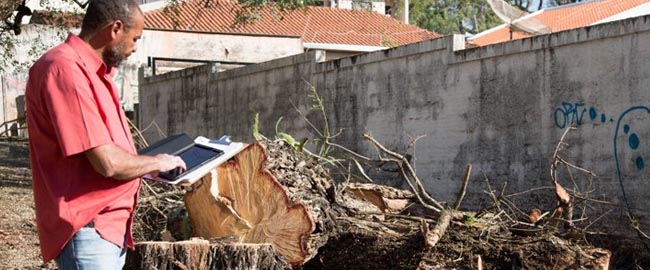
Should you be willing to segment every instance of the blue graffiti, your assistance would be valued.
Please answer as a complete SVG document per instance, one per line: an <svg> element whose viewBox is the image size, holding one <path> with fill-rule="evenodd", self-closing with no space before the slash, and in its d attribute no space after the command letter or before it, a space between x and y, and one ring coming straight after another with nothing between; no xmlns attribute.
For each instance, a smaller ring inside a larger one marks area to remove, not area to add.
<svg viewBox="0 0 650 270"><path fill-rule="evenodd" d="M630 135L629 140L629 146L634 150L636 150L638 147L640 142L638 136L634 133Z"/></svg>
<svg viewBox="0 0 650 270"><path fill-rule="evenodd" d="M556 127L562 129L568 126L580 126L584 124L586 120L590 120L593 122L598 122L599 113L597 109L592 106L587 109L584 103L580 102L571 103L569 102L562 102L560 107L555 110L553 114ZM600 113L600 122L605 123L607 119L605 113ZM588 112L589 119L585 119L585 115Z"/></svg>
<svg viewBox="0 0 650 270"><path fill-rule="evenodd" d="M614 152L619 179L620 181L620 166L617 152L618 148L617 141L619 130L620 125L624 117L631 112L638 111L638 110L645 111L650 114L650 108L645 106L636 106L630 108L621 114L618 120L614 135ZM625 135L628 135L627 139L629 147L633 150L637 150L640 146L641 142L637 134L633 132L631 132L631 128L629 124L623 124L623 131ZM643 157L639 156L635 159L636 166L638 170L643 170L645 163Z"/></svg>
<svg viewBox="0 0 650 270"><path fill-rule="evenodd" d="M597 116L597 112L595 108L593 107L592 106L589 110L589 115L591 120L593 121Z"/></svg>
<svg viewBox="0 0 650 270"><path fill-rule="evenodd" d="M618 152L618 148L617 139L619 135L619 131L622 120L631 112L639 111L643 112L644 111L650 115L650 107L642 106L634 106L622 113L617 122L614 134L613 143L613 148L616 165L617 175L621 189L623 193L625 202L629 210L630 209L629 202L628 202L623 182L623 180ZM640 141L636 133L630 133L631 129L630 125L626 124L623 127L623 132L627 135L629 147L633 150L637 150L640 144ZM635 159L636 168L640 171L644 169L645 163L643 157L639 155Z"/></svg>
<svg viewBox="0 0 650 270"><path fill-rule="evenodd" d="M584 103L575 102L577 103L562 102L561 107L554 111L554 115L555 125L559 128L564 128L568 125L574 125L578 126L582 125L583 118L587 110L586 108L582 108L584 105Z"/></svg>

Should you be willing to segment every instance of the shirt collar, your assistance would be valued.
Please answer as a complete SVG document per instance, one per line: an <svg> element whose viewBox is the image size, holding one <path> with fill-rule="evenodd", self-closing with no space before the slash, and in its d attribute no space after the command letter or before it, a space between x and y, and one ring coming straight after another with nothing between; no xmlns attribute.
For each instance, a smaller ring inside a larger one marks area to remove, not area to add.
<svg viewBox="0 0 650 270"><path fill-rule="evenodd" d="M65 42L67 44L77 53L79 57L81 62L85 65L87 69L94 71L101 75L107 74L111 76L113 75L115 69L106 66L102 59L97 56L90 46L90 45L73 33L69 33L68 37Z"/></svg>

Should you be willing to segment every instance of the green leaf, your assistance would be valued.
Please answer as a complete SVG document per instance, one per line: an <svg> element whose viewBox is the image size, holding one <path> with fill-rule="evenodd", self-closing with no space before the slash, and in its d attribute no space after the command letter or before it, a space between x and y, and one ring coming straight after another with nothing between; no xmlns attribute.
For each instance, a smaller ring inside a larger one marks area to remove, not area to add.
<svg viewBox="0 0 650 270"><path fill-rule="evenodd" d="M299 145L298 141L296 140L290 135L286 133L282 132L278 132L277 135L280 138L295 148Z"/></svg>
<svg viewBox="0 0 650 270"><path fill-rule="evenodd" d="M296 146L296 150L299 152L302 152L304 148L304 145L307 143L308 139L309 138L305 138Z"/></svg>
<svg viewBox="0 0 650 270"><path fill-rule="evenodd" d="M253 135L256 141L260 141L266 139L259 131L259 113L256 113L254 118L253 129Z"/></svg>

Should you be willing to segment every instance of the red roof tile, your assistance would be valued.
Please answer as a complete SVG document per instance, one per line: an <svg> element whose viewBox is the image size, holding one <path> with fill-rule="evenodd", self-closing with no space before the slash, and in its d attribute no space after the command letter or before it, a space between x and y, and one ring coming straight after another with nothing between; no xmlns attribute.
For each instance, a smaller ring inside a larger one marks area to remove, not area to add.
<svg viewBox="0 0 650 270"><path fill-rule="evenodd" d="M262 19L245 24L235 25L235 12L241 8L236 1L220 0L212 0L209 7L205 8L205 1L189 0L178 5L178 16L173 16L174 12L165 12L162 8L145 13L145 29L154 30L167 30L201 32L235 34L244 34L278 36L294 36L301 37L304 42L369 46L385 46L402 45L440 37L440 35L421 28L403 23L390 17L369 11L336 9L327 7L310 7L304 10L294 10L280 16L271 13L269 8L264 8L261 13Z"/></svg>
<svg viewBox="0 0 650 270"><path fill-rule="evenodd" d="M593 0L595 1L582 2L548 9L537 12L521 20L537 20L550 28L552 32L556 32L588 26L602 20L643 4L650 2L650 0ZM502 25L485 31L470 40L475 44L481 46L510 40L511 27ZM533 35L523 32L512 30L512 40L520 39L532 36Z"/></svg>

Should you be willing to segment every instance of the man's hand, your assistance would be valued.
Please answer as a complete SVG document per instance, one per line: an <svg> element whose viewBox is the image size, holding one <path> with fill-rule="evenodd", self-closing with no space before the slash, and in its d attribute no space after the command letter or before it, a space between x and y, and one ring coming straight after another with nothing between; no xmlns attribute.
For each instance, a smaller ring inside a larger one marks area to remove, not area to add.
<svg viewBox="0 0 650 270"><path fill-rule="evenodd" d="M185 171L187 169L185 164L183 160L179 157L166 154L160 154L153 157L157 159L158 159L158 164L160 167L156 170L149 173L154 177L157 176L160 172L164 172L172 170L176 168L181 168L181 172Z"/></svg>
<svg viewBox="0 0 650 270"><path fill-rule="evenodd" d="M84 152L95 170L104 177L122 180L130 180L146 174L151 174L155 176L160 172L171 170L178 167L185 171L186 165L180 157L163 154L152 156L142 156L134 155L113 144L106 144L91 149Z"/></svg>

